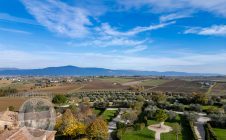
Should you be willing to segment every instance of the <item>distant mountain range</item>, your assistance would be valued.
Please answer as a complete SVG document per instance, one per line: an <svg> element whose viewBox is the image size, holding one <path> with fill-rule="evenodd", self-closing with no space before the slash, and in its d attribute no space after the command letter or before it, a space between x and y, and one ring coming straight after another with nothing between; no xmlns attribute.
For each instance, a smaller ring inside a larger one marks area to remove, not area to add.
<svg viewBox="0 0 226 140"><path fill-rule="evenodd" d="M73 66L62 66L60 67L50 67L39 69L27 69L7 68L0 68L0 75L5 76L222 76L219 74L197 73L176 72L172 71L162 72L152 71L148 71L128 70L114 70L102 68L85 68Z"/></svg>

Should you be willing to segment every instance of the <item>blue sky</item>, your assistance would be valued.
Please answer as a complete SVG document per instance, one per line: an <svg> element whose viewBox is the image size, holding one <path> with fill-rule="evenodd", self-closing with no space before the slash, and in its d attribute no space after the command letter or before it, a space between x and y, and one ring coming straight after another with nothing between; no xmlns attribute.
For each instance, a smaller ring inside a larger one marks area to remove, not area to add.
<svg viewBox="0 0 226 140"><path fill-rule="evenodd" d="M0 67L35 68L41 68L51 66L73 65L83 67L100 67L114 69L153 70L158 71L171 71L217 73L226 74L226 0L132 0L60 0L41 0L37 1L25 0L9 0L0 2Z"/></svg>

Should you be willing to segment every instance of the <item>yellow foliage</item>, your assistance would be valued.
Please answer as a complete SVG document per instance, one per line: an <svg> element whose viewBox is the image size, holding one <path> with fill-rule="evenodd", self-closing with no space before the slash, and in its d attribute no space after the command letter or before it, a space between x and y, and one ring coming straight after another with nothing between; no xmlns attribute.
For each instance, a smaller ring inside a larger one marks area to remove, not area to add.
<svg viewBox="0 0 226 140"><path fill-rule="evenodd" d="M102 119L101 118L97 118L96 120L91 123L87 129L87 133L91 140L92 139L104 140L107 139L109 135L108 132L108 126L106 122Z"/></svg>

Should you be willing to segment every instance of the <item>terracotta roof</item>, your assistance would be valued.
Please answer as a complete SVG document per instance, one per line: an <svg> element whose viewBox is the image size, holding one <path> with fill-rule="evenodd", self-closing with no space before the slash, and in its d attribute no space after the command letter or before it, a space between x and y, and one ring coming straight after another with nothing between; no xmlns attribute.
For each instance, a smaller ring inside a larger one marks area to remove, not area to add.
<svg viewBox="0 0 226 140"><path fill-rule="evenodd" d="M3 111L5 112L1 112L0 115L0 120L3 121L14 122L18 120L18 113L17 112L7 111Z"/></svg>
<svg viewBox="0 0 226 140"><path fill-rule="evenodd" d="M0 140L37 140L35 139L41 140L39 139L44 139L48 140L55 136L56 131L50 131L38 129L22 127L23 128L12 130L8 130L4 131L1 135L0 133Z"/></svg>

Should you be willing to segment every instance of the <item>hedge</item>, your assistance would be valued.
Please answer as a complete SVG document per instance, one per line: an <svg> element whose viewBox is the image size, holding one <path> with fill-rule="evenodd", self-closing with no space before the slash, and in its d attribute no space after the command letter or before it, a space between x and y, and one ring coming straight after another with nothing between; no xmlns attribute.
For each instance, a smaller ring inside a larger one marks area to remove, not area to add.
<svg viewBox="0 0 226 140"><path fill-rule="evenodd" d="M210 124L208 123L206 124L204 124L205 134L205 140L217 140L217 137L212 128Z"/></svg>
<svg viewBox="0 0 226 140"><path fill-rule="evenodd" d="M190 130L191 130L193 137L194 140L198 140L198 138L195 132L194 127L194 122L190 121L188 121Z"/></svg>

